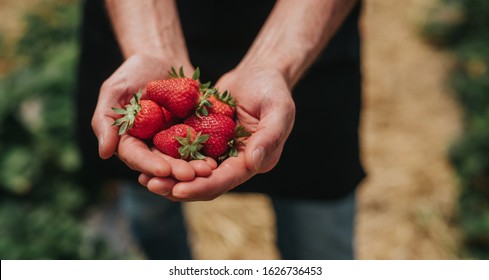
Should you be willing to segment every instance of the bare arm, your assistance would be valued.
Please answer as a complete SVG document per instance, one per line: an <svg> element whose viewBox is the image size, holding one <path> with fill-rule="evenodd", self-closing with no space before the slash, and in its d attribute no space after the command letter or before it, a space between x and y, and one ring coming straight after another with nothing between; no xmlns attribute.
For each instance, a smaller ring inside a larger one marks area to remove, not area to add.
<svg viewBox="0 0 489 280"><path fill-rule="evenodd" d="M129 57L136 54L145 54L150 56L163 57L175 57L176 61L187 62L188 58L187 50L182 31L175 2L174 0L162 0L158 1L144 0L132 1L134 0L106 0L106 5L112 24L116 36L125 58Z"/></svg>
<svg viewBox="0 0 489 280"><path fill-rule="evenodd" d="M246 164L249 169L256 172L267 172L277 163L284 144L292 129L295 112L293 101L287 94L291 95L291 90L302 76L315 60L335 34L355 5L356 0L309 0L305 1L283 0L278 0L257 37L245 56L236 69L219 81L226 88L238 87L249 76L247 83L259 83L262 77L270 77L260 86L261 90L255 91L255 100L261 100L259 104L252 104L256 107L250 107L247 96L251 94L246 89L246 85L233 92L242 105L238 113L241 122L255 131L246 150ZM249 116L260 118L257 125L252 125L253 121L246 121ZM275 146L272 139L280 139ZM288 89L280 88L284 82ZM278 123L266 123L270 119ZM262 155L257 151L265 151ZM262 73L256 76L256 72ZM282 116L277 117L281 112Z"/></svg>
<svg viewBox="0 0 489 280"><path fill-rule="evenodd" d="M336 32L356 3L356 0L309 0L303 1L279 0L275 6L263 27L241 64L246 65L259 65L263 67L277 69L282 73L291 87L297 82L305 71L314 61Z"/></svg>

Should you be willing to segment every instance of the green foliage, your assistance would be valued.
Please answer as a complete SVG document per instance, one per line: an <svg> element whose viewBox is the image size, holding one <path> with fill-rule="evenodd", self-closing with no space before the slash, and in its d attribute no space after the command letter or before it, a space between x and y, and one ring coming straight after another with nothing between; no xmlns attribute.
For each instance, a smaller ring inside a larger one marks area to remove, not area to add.
<svg viewBox="0 0 489 280"><path fill-rule="evenodd" d="M29 13L25 15L25 20L28 30L20 40L17 46L17 50L18 54L27 56L31 63L36 64L40 64L55 56L62 46L61 45L73 43L76 39L77 35L76 31L79 23L79 10L68 7L79 4L72 0L70 1L48 1L48 5L39 5L34 13Z"/></svg>
<svg viewBox="0 0 489 280"><path fill-rule="evenodd" d="M16 58L24 61L19 68L14 69L0 81L0 259L79 259L118 258L111 253L102 241L87 237L84 220L84 210L90 202L90 198L78 181L81 157L74 140L74 109L73 98L75 82L76 63L78 55L78 26L80 18L80 1L61 1L49 0L28 13L25 18L27 27L25 33L18 42Z"/></svg>
<svg viewBox="0 0 489 280"><path fill-rule="evenodd" d="M449 76L449 82L455 96L460 104L463 114L464 133L452 147L450 157L460 179L459 218L464 237L467 253L470 258L489 258L489 38L488 34L489 26L489 0L440 0L439 4L432 10L430 19L422 32L424 38L434 46L454 54L455 64Z"/></svg>

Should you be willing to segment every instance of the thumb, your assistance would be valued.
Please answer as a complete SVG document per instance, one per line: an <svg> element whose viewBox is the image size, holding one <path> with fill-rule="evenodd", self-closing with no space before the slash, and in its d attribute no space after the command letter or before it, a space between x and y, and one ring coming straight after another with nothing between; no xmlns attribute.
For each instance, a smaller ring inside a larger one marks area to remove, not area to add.
<svg viewBox="0 0 489 280"><path fill-rule="evenodd" d="M101 106L97 106L92 119L91 125L96 137L97 137L99 149L99 156L103 159L107 159L111 157L115 152L119 141L118 128L117 126L113 126L114 120L113 113L101 109Z"/></svg>
<svg viewBox="0 0 489 280"><path fill-rule="evenodd" d="M279 160L286 140L290 132L288 125L287 127L277 124L275 125L267 125L260 128L249 137L246 143L245 152L245 161L247 168L257 173L264 173L269 171L275 167Z"/></svg>

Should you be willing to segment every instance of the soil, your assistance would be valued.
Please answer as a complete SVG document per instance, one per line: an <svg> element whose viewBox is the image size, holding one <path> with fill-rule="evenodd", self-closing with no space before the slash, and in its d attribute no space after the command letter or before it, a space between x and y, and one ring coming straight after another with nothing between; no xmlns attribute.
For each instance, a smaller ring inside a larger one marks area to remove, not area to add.
<svg viewBox="0 0 489 280"><path fill-rule="evenodd" d="M426 10L437 0L365 0L362 19L364 94L361 130L362 160L369 175L358 188L358 217L356 223L356 246L358 259L458 259L459 235L455 222L457 203L457 181L451 165L447 160L447 152L451 143L460 132L460 115L449 89L445 87L446 74L450 67L450 56L424 44L419 35L419 29L426 17ZM192 246L196 259L276 259L280 257L274 245L274 217L267 197L253 194L246 195L226 194L210 202L197 202L186 204L185 209L188 220ZM37 1L30 2L9 0L0 2L0 31L5 31L4 42L10 42L23 29L19 23L21 11ZM0 58L0 74L8 69L10 61L2 59L3 54ZM2 49L9 51L8 45Z"/></svg>

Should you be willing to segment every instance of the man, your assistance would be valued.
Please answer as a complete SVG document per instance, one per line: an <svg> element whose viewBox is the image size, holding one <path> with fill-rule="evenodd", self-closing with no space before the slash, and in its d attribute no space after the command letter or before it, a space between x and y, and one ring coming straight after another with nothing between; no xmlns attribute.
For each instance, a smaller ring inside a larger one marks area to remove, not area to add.
<svg viewBox="0 0 489 280"><path fill-rule="evenodd" d="M95 44L93 30L88 32L93 13L88 12L91 0L86 3L85 43L94 46L82 48L80 84L98 84L100 91L91 124L98 141L91 148L98 145L99 157L109 159L115 154L127 167L118 171L112 178L135 178L130 168L139 172L139 182L149 190L126 185L123 190L125 205L132 205L129 215L144 247L156 251L148 253L148 258L190 258L190 252L179 256L163 255L164 243L185 249L185 235L179 240L165 241L154 224L158 222L162 233L172 227L164 224L164 217L171 214L178 226L166 233L170 240L176 231L186 232L180 202L213 199L226 192L262 192L270 195L277 216L277 243L283 259L354 259L353 238L356 187L365 175L359 157L358 130L361 102L360 45L358 30L360 3L354 0L266 1L173 1L169 0L151 1L106 0L106 8L116 40L107 37L110 32L100 35L100 44ZM124 105L135 92L149 81L164 78L171 66L183 66L188 74L199 65L202 81L216 81L216 87L229 90L238 101L237 116L240 123L253 133L238 156L230 158L218 166L213 160L184 162L149 149L145 143L126 135L119 137L112 123L118 117L109 109ZM88 88L80 91L79 103L93 109L95 96L87 97ZM101 73L97 81L82 82L96 70ZM111 69L114 73L102 72L98 67ZM99 168L100 174L108 174L107 168ZM148 190L168 199L150 195ZM85 126L86 114L79 121ZM141 194L151 201L138 199ZM108 167L108 161L97 164ZM98 26L106 31L111 28Z"/></svg>

